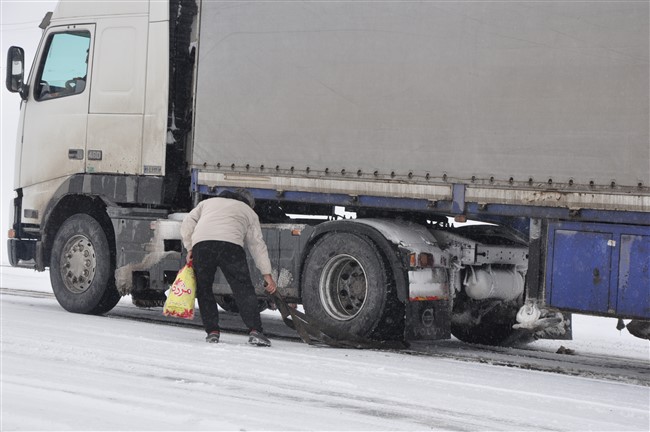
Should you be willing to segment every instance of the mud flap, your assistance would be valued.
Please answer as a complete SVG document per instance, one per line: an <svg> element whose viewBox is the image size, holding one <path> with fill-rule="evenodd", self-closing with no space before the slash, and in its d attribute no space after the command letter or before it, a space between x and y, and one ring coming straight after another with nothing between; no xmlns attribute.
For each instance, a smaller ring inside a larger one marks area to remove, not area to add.
<svg viewBox="0 0 650 432"><path fill-rule="evenodd" d="M451 309L448 301L444 300L434 300L432 301L409 301L405 304L406 312L406 317L405 332L404 336L405 340L429 340L448 339L451 337L450 324Z"/></svg>

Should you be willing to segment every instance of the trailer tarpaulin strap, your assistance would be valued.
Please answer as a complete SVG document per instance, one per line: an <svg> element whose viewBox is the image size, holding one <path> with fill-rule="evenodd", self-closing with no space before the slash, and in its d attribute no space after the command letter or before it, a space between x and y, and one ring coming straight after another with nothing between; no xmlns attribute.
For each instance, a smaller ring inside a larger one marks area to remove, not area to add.
<svg viewBox="0 0 650 432"><path fill-rule="evenodd" d="M306 314L292 307L289 307L277 291L270 296L280 312L283 320L286 325L296 331L304 342L311 345L325 344L332 347L341 348L374 349L397 349L408 348L408 343L404 341L378 341L354 337L350 336L346 339L333 338L322 331L318 327Z"/></svg>

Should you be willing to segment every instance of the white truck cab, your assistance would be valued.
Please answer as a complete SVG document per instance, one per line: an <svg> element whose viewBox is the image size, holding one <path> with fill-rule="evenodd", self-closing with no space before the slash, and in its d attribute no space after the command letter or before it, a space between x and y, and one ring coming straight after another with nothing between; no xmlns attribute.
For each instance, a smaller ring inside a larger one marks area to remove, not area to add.
<svg viewBox="0 0 650 432"><path fill-rule="evenodd" d="M16 155L15 186L22 190L23 223L37 225L41 223L50 195L72 175L84 173L96 173L130 175L164 175L169 71L168 22L169 10L167 2L141 1L111 3L61 1L44 22L43 36L29 79L25 81L21 72L24 54L18 47L10 50L10 60L16 72L8 81L9 88L19 92L22 97L19 140Z"/></svg>

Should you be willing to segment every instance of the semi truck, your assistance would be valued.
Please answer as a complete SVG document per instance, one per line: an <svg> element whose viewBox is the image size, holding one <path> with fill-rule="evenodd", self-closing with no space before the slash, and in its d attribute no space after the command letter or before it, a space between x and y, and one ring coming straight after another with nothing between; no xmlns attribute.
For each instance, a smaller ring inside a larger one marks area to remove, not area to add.
<svg viewBox="0 0 650 432"><path fill-rule="evenodd" d="M633 1L593 2L435 2L383 1L218 2L197 0L80 2L62 0L42 21L43 36L28 74L22 47L8 49L6 87L21 97L16 155L14 217L7 241L11 265L49 271L53 291L62 308L74 313L104 314L126 294L140 307L161 307L167 289L185 260L178 230L183 217L199 202L228 190L245 189L253 193L281 294L289 301L302 304L307 315L332 337L380 340L427 340L454 337L466 342L498 345L533 337L571 338L571 312L616 318L635 335L647 338L650 328L650 278L649 3ZM218 303L226 310L238 310L226 281L218 271L213 290ZM260 308L267 307L259 274L251 263L252 278L258 281Z"/></svg>

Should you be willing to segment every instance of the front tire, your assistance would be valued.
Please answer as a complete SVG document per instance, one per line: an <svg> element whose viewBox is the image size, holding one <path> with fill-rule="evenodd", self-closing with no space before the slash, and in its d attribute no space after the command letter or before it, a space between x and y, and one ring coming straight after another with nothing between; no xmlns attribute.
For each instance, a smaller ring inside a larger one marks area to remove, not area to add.
<svg viewBox="0 0 650 432"><path fill-rule="evenodd" d="M377 248L368 238L350 233L334 233L326 235L315 244L306 259L302 279L302 299L306 314L329 336L340 340L352 338L391 340L403 338L403 309L396 296L393 278Z"/></svg>
<svg viewBox="0 0 650 432"><path fill-rule="evenodd" d="M87 214L78 214L70 217L62 224L55 237L52 248L50 267L50 278L54 294L61 306L68 311L76 313L91 314L102 314L112 309L121 299L115 285L114 273L115 267L110 248L105 232L99 222Z"/></svg>

